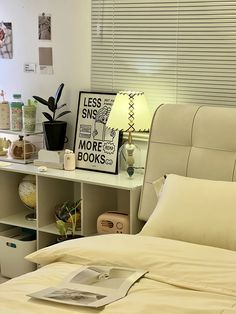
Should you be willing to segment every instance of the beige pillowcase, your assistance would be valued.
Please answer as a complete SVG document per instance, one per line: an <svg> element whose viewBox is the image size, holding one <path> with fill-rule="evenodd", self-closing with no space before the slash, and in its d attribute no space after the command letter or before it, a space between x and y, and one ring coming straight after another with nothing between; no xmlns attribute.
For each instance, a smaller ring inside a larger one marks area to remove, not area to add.
<svg viewBox="0 0 236 314"><path fill-rule="evenodd" d="M153 182L153 184L157 198L158 199L161 192L163 188L163 186L165 182L165 180L167 176L165 175L163 176L162 176Z"/></svg>
<svg viewBox="0 0 236 314"><path fill-rule="evenodd" d="M140 233L142 235L156 236L161 237L223 248L227 249L236 250L236 182L213 181L211 180L198 179L169 174L166 179L159 197L157 205L154 211Z"/></svg>

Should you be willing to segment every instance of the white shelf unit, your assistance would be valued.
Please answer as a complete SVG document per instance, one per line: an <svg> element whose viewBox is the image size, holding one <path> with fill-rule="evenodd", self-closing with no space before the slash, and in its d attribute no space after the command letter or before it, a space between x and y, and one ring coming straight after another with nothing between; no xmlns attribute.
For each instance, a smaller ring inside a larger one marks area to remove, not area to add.
<svg viewBox="0 0 236 314"><path fill-rule="evenodd" d="M78 233L82 236L88 236L96 234L96 224L98 216L102 213L110 210L115 211L120 211L129 214L130 222L130 232L135 233L139 232L143 224L138 220L137 216L140 194L143 178L142 174L136 174L130 179L126 173L115 175L76 169L75 171L69 171L53 169L48 169L46 173L39 172L37 167L31 164L19 164L13 163L8 166L0 168L0 231L5 229L8 226L16 226L36 230L37 238L37 248L39 249L56 242L58 232L55 222L55 206L58 204L67 200L75 200L82 199L81 208L81 229ZM37 217L37 221L27 221L24 216L30 212L22 203L18 195L18 186L24 176L29 174L34 175L36 179L37 204L36 209Z"/></svg>

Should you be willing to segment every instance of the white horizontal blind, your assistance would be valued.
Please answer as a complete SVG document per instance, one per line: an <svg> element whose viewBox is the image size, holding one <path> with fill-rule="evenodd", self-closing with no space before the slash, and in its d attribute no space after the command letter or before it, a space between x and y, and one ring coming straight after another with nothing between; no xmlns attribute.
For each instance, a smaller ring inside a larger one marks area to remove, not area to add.
<svg viewBox="0 0 236 314"><path fill-rule="evenodd" d="M154 107L161 103L187 103L236 105L236 1L175 0L92 0L92 90L109 91L117 92L124 89L143 90L150 105Z"/></svg>

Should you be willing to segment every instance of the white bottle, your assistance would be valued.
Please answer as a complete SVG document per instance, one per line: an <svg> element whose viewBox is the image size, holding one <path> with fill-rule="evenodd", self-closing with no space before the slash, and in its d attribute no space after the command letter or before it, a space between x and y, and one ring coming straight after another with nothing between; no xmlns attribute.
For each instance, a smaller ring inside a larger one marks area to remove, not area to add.
<svg viewBox="0 0 236 314"><path fill-rule="evenodd" d="M72 150L67 149L65 150L64 159L64 170L75 170L75 155Z"/></svg>

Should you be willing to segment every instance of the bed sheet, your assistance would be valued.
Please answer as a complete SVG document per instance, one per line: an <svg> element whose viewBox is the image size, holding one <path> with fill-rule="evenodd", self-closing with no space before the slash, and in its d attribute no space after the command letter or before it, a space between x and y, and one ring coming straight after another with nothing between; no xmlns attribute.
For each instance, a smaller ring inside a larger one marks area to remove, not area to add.
<svg viewBox="0 0 236 314"><path fill-rule="evenodd" d="M89 238L82 240L71 240L62 254L62 245L53 247L52 257L48 264L34 272L13 279L0 286L0 314L38 314L57 313L61 314L78 313L127 314L138 313L161 314L236 314L236 252L172 240L144 236L118 235L110 235ZM30 299L27 294L58 284L66 275L84 265L107 265L142 268L149 271L144 277L132 286L126 297L99 309L95 309L57 304L45 301ZM45 250L45 255L49 254L49 251Z"/></svg>

